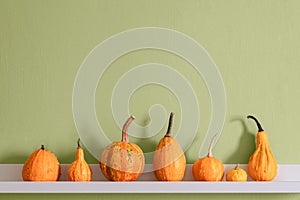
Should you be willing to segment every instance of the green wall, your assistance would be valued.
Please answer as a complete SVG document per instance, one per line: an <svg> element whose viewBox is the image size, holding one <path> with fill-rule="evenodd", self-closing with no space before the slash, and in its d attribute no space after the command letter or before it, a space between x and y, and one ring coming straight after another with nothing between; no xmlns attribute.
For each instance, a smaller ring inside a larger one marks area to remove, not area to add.
<svg viewBox="0 0 300 200"><path fill-rule="evenodd" d="M72 114L72 91L76 74L83 60L95 46L112 35L133 28L151 26L173 29L189 35L206 49L218 67L224 82L227 98L227 115L223 131L214 150L214 155L226 163L246 163L254 148L255 124L244 119L247 114L254 114L259 118L268 133L272 149L279 163L284 164L300 163L298 153L300 149L298 129L300 91L299 87L300 81L300 29L299 16L300 2L296 0L254 0L174 1L170 0L134 1L112 1L106 0L98 1L48 0L0 0L0 133L2 138L0 142L0 163L24 163L29 154L43 144L57 155L61 163L71 163L74 158L74 146L77 136ZM197 94L202 117L196 139L186 153L188 162L193 163L198 157L199 148L209 125L210 111L210 102L209 95L202 80L195 76L191 67L176 56L155 50L142 50L124 56L117 60L104 75L97 88L96 103L97 114L106 133L117 133L108 137L119 139L118 129L111 119L110 100L111 91L117 77L138 64L150 62L164 63L179 69L181 73L189 79L192 86L204 92ZM0 198L47 199L85 198L96 199L118 198L131 199L151 199L155 198L176 199L193 199L197 197L220 199L300 199L298 194L193 194L169 195L131 194L125 195L107 194L0 194ZM130 102L130 111L137 116L137 122L141 124L148 119L147 111L150 105L161 102L169 110L179 111L175 97L159 87L149 86L136 91ZM150 143L141 142L140 146L147 151L152 151L159 138L153 138ZM88 163L98 163L86 150ZM158 99L155 93L163 93L165 98Z"/></svg>

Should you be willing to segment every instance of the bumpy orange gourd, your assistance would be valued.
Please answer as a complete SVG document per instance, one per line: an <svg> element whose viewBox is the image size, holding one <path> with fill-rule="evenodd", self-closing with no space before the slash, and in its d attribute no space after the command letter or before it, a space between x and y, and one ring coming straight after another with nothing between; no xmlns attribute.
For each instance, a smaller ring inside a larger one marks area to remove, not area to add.
<svg viewBox="0 0 300 200"><path fill-rule="evenodd" d="M86 181L90 181L92 178L92 171L88 163L85 161L84 156L84 152L80 145L80 140L79 138L77 144L78 146L76 152L76 159L70 166L68 170L68 180L71 181L82 181L80 182Z"/></svg>
<svg viewBox="0 0 300 200"><path fill-rule="evenodd" d="M131 143L128 140L128 135L127 131L130 124L134 119L134 116L131 116L125 123L122 130L122 142L115 142L107 146L103 151L100 158L99 162L101 170L103 174L108 180L115 181L134 181L140 176L143 171L145 163L143 152L137 144Z"/></svg>
<svg viewBox="0 0 300 200"><path fill-rule="evenodd" d="M206 157L201 158L194 162L193 166L192 167L192 173L196 181L220 181L223 179L224 173L224 166L222 162L218 159L212 156L212 154L213 142L216 136L216 135L212 138L209 149L208 154Z"/></svg>
<svg viewBox="0 0 300 200"><path fill-rule="evenodd" d="M250 158L248 164L248 173L251 178L256 181L271 181L276 177L278 172L278 168L276 160L271 150L268 140L268 135L263 129L261 125L256 118L250 115L246 117L252 119L256 122L258 128L258 132L256 136L257 144L256 149Z"/></svg>
<svg viewBox="0 0 300 200"><path fill-rule="evenodd" d="M247 174L245 170L239 167L238 163L235 168L230 169L226 174L226 181L241 182L246 182L247 180Z"/></svg>
<svg viewBox="0 0 300 200"><path fill-rule="evenodd" d="M154 154L153 163L154 172L157 179L161 181L181 181L183 178L185 173L186 165L186 159L184 153L181 148L180 144L177 142L175 138L171 137L171 132L173 117L174 113L170 113L169 123L166 135L161 139L158 145Z"/></svg>
<svg viewBox="0 0 300 200"><path fill-rule="evenodd" d="M59 162L57 158L53 153L49 151L44 149L44 145L41 145L41 148L33 152L26 161L23 166L22 173L22 177L24 181L56 181L59 179L60 175L60 171L61 171Z"/></svg>

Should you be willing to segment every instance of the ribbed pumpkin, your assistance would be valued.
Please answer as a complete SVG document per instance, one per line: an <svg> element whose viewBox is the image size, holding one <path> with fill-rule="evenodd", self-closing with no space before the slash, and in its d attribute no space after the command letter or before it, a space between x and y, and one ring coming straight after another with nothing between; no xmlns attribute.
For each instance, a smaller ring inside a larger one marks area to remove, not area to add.
<svg viewBox="0 0 300 200"><path fill-rule="evenodd" d="M86 181L90 181L92 178L92 171L88 163L85 161L84 156L84 152L80 145L80 139L78 139L77 146L76 154L76 158L75 160L70 166L68 170L68 180L71 181L82 181L80 182Z"/></svg>
<svg viewBox="0 0 300 200"><path fill-rule="evenodd" d="M201 158L194 162L193 166L192 167L192 173L196 181L220 181L223 179L224 173L224 167L223 163L212 155L213 142L215 139L216 135L212 138L209 149L208 154L206 157Z"/></svg>
<svg viewBox="0 0 300 200"><path fill-rule="evenodd" d="M168 127L167 131L165 135L160 141L156 148L156 150L154 154L153 163L154 172L157 179L161 181L181 181L183 178L185 173L186 165L186 159L184 153L181 148L180 144L176 141L176 139L171 136L171 131L174 113L171 113L170 115Z"/></svg>
<svg viewBox="0 0 300 200"><path fill-rule="evenodd" d="M278 170L278 166L275 158L271 150L268 140L268 136L257 119L253 116L250 115L246 117L252 119L255 121L258 128L258 132L256 136L256 149L250 158L248 164L248 173L251 178L256 181L271 181L277 176Z"/></svg>
<svg viewBox="0 0 300 200"><path fill-rule="evenodd" d="M45 150L44 145L41 145L41 148L33 152L26 161L23 166L22 173L22 177L24 181L56 181L59 179L60 175L60 171L61 171L59 162L56 156L51 152L47 150Z"/></svg>
<svg viewBox="0 0 300 200"><path fill-rule="evenodd" d="M245 170L239 167L238 163L235 168L230 169L226 174L226 181L241 182L246 182L247 180L247 174Z"/></svg>
<svg viewBox="0 0 300 200"><path fill-rule="evenodd" d="M143 171L145 163L143 152L140 147L136 144L130 143L128 139L128 135L127 131L130 124L136 118L132 115L125 123L122 130L122 138L121 142L115 142L107 146L103 151L100 158L99 162L101 170L103 174L108 180L115 181L134 181L140 176Z"/></svg>

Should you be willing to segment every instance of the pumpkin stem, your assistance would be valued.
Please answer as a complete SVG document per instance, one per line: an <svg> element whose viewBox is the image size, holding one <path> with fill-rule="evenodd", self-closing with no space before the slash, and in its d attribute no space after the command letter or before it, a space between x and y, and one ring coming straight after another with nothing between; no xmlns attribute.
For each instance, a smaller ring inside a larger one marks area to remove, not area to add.
<svg viewBox="0 0 300 200"><path fill-rule="evenodd" d="M256 123L258 128L258 132L260 132L264 131L261 125L257 119L253 116L252 115L248 115L247 118L249 119L253 119Z"/></svg>
<svg viewBox="0 0 300 200"><path fill-rule="evenodd" d="M41 144L41 149L44 150L45 149L43 144L42 146Z"/></svg>
<svg viewBox="0 0 300 200"><path fill-rule="evenodd" d="M165 137L170 137L171 135L171 130L173 122L173 118L174 114L172 111L170 114L168 127Z"/></svg>
<svg viewBox="0 0 300 200"><path fill-rule="evenodd" d="M80 142L80 138L78 138L77 142L78 148L81 147Z"/></svg>
<svg viewBox="0 0 300 200"><path fill-rule="evenodd" d="M235 169L236 171L239 167L239 164L236 164Z"/></svg>
<svg viewBox="0 0 300 200"><path fill-rule="evenodd" d="M219 134L216 133L213 137L210 143L210 144L207 157L213 157L212 152L213 146L214 140L215 142L216 136Z"/></svg>
<svg viewBox="0 0 300 200"><path fill-rule="evenodd" d="M135 118L136 117L132 115L132 116L129 117L123 126L122 133L122 140L120 141L124 142L128 142L128 135L127 131L129 126L131 123Z"/></svg>

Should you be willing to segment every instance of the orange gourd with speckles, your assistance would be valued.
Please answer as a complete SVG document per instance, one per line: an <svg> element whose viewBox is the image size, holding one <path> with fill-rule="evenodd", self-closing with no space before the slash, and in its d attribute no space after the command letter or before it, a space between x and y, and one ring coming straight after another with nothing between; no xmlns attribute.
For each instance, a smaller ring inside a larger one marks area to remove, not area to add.
<svg viewBox="0 0 300 200"><path fill-rule="evenodd" d="M153 166L155 175L158 180L163 181L181 181L183 178L185 173L186 165L186 161L184 153L181 148L181 147L175 138L171 137L171 130L173 117L173 113L170 114L168 129L166 134L160 141L156 149L153 160Z"/></svg>
<svg viewBox="0 0 300 200"><path fill-rule="evenodd" d="M143 171L145 163L143 152L137 144L131 143L128 140L128 135L127 131L130 124L134 119L134 116L131 116L126 122L123 127L122 132L122 142L115 142L107 146L103 151L100 158L99 162L101 170L103 174L108 180L115 181L134 181L140 176Z"/></svg>
<svg viewBox="0 0 300 200"><path fill-rule="evenodd" d="M76 152L76 157L75 161L71 164L68 170L68 180L71 181L82 181L80 182L86 181L90 181L92 178L92 172L90 167L88 163L85 161L84 156L84 152L80 145L80 139L78 139L77 146L78 146Z"/></svg>
<svg viewBox="0 0 300 200"><path fill-rule="evenodd" d="M59 179L60 175L60 171L61 171L59 162L57 158L53 153L49 151L44 149L44 145L41 145L41 148L33 152L26 161L23 166L22 173L22 177L24 181L56 181Z"/></svg>
<svg viewBox="0 0 300 200"><path fill-rule="evenodd" d="M224 175L224 166L222 162L218 159L212 156L212 149L214 138L217 136L214 136L210 144L209 151L207 156L199 159L196 161L195 162L192 167L192 173L196 181L221 181Z"/></svg>
<svg viewBox="0 0 300 200"><path fill-rule="evenodd" d="M251 178L256 181L270 181L274 179L277 175L278 171L278 168L276 160L271 150L268 140L268 135L263 129L261 125L256 118L250 115L246 117L252 119L256 122L258 128L258 132L256 136L257 144L256 150L254 152L250 158L248 164L248 173Z"/></svg>

